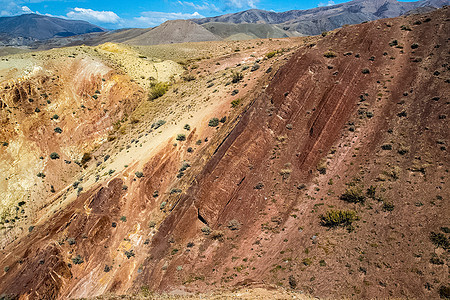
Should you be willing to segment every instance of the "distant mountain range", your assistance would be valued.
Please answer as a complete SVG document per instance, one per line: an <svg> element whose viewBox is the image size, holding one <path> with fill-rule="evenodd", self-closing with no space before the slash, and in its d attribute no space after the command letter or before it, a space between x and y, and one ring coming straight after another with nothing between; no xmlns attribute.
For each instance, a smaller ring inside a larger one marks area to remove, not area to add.
<svg viewBox="0 0 450 300"><path fill-rule="evenodd" d="M13 17L0 17L0 45L13 46L27 46L41 49L81 44L96 45L106 42L124 43L138 45L145 45L207 41L222 39L239 40L257 38L277 38L306 35L315 35L341 27L347 24L355 24L383 18L390 18L414 12L426 12L450 4L450 0L423 0L415 2L401 2L394 0L354 0L346 3L303 10L293 10L279 13L265 10L253 9L231 14L185 21L180 20L168 21L155 28L139 29L124 29L107 32L102 28L84 21L69 20L33 14L29 14Z"/></svg>
<svg viewBox="0 0 450 300"><path fill-rule="evenodd" d="M34 41L45 40L57 37L65 37L89 33L96 32L102 32L106 31L102 28L85 21L73 20L68 20L60 18L46 16L35 14L24 14L24 15L9 17L0 17L0 42L16 44L27 43Z"/></svg>
<svg viewBox="0 0 450 300"><path fill-rule="evenodd" d="M191 20L199 24L207 24L212 22L219 23L246 24L275 24L279 26L284 30L298 33L302 35L316 35L326 31L335 29L347 24L357 24L365 21L369 21L384 18L390 18L402 15L409 11L424 7L433 8L437 8L450 4L450 0L423 0L415 2L401 2L394 0L355 0L350 2L329 6L319 7L306 10L293 10L279 13L275 12L256 9L247 10L241 12L213 17Z"/></svg>

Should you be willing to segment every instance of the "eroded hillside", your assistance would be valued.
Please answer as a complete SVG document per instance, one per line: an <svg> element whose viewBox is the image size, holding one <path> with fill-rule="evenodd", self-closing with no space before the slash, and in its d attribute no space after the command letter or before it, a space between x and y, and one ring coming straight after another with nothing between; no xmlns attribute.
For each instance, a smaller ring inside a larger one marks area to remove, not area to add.
<svg viewBox="0 0 450 300"><path fill-rule="evenodd" d="M134 49L126 46L107 44L96 47L77 47L8 57L3 60L3 84L7 92L3 94L2 169L9 174L4 183L2 209L2 263L6 264L1 294L28 294L32 298L78 297L99 295L112 289L127 290L134 282L124 278L136 275L136 260L144 261L145 255L136 252L135 246L146 247L160 222L164 220L178 195L188 188L195 174L199 172L234 125L251 100L249 96L256 88L260 89L278 66L293 53L290 48L307 43L309 39L256 41L240 43L189 44L173 48L162 46ZM26 257L37 260L37 268L25 268ZM167 87L167 94L154 96L155 87ZM112 249L106 266L105 249ZM25 246L24 240L30 241L33 247ZM176 59L180 64L165 59Z"/></svg>
<svg viewBox="0 0 450 300"><path fill-rule="evenodd" d="M245 41L223 53L224 42L212 44L218 50L199 60L186 62L186 70L165 95L152 101L141 101L129 118L109 133L109 139L92 152L93 159L87 166L96 182L80 180L84 188L58 207L53 200L52 213L35 220L31 231L5 246L0 263L2 269L0 292L9 295L25 295L32 299L91 297L109 293L194 292L274 285L322 297L387 298L391 297L428 299L448 295L449 205L450 187L448 183L449 103L449 7L428 14L382 20L335 30L324 37L279 40Z"/></svg>

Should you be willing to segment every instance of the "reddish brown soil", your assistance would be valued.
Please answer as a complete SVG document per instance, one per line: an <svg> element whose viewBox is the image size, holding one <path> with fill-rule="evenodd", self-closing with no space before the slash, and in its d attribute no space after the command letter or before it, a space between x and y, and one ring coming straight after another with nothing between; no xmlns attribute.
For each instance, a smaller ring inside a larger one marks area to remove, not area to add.
<svg viewBox="0 0 450 300"><path fill-rule="evenodd" d="M248 101L248 109L227 124L196 157L195 162L182 180L174 179L184 154L169 144L146 164L143 178L132 181L124 174L83 194L70 206L3 251L0 266L10 268L0 275L0 293L11 295L27 295L31 299L46 299L93 296L105 293L128 293L142 290L171 291L176 290L205 291L264 284L275 284L323 297L385 298L392 297L427 299L439 297L439 288L448 285L448 250L435 246L430 239L431 232L441 232L448 240L449 233L440 229L449 226L449 125L449 7L432 13L372 22L340 29L313 44L300 48L282 68L267 73ZM355 210L360 218L351 230L321 226L319 216L330 208ZM364 193L371 185L376 187L375 198L366 197L365 203L349 203L339 198L349 184L359 186ZM85 262L76 265L70 260L79 254ZM187 138L187 145L198 138L193 130ZM336 58L323 57L326 51L334 51ZM168 192L173 187L182 188L182 194ZM395 39L403 48L388 46ZM126 180L130 181L127 192L121 187ZM161 215L159 209L162 202L168 202ZM161 191L160 196L152 197L154 190ZM228 226L235 219L239 226ZM126 222L120 221L120 216L127 216ZM149 228L150 220L158 224ZM412 30L401 30L403 24ZM69 246L69 238L77 242ZM206 226L213 232L205 234Z"/></svg>

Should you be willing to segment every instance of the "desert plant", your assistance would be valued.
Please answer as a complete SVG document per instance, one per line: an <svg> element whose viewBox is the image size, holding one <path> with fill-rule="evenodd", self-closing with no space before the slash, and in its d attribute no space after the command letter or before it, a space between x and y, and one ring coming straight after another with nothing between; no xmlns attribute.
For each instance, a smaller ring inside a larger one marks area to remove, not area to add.
<svg viewBox="0 0 450 300"><path fill-rule="evenodd" d="M169 87L170 86L166 83L162 82L157 82L150 90L149 95L149 99L152 100L156 99L162 96L168 91Z"/></svg>
<svg viewBox="0 0 450 300"><path fill-rule="evenodd" d="M62 129L59 127L57 127L53 130L57 133L62 133Z"/></svg>
<svg viewBox="0 0 450 300"><path fill-rule="evenodd" d="M182 77L182 79L186 82L192 81L196 79L196 77L194 75L190 74L187 75Z"/></svg>
<svg viewBox="0 0 450 300"><path fill-rule="evenodd" d="M389 202L384 202L383 205L383 211L389 211L389 212L394 210L395 206L393 203Z"/></svg>
<svg viewBox="0 0 450 300"><path fill-rule="evenodd" d="M231 74L232 79L232 83L236 83L242 80L244 76L243 75L241 72L233 71L232 72L232 76Z"/></svg>
<svg viewBox="0 0 450 300"><path fill-rule="evenodd" d="M213 118L209 120L208 126L213 127L217 127L219 124L219 119L217 118Z"/></svg>
<svg viewBox="0 0 450 300"><path fill-rule="evenodd" d="M53 151L50 155L50 158L53 160L61 158L60 157L58 153L54 152Z"/></svg>
<svg viewBox="0 0 450 300"><path fill-rule="evenodd" d="M369 74L370 72L370 70L366 68L361 71L363 74Z"/></svg>
<svg viewBox="0 0 450 300"><path fill-rule="evenodd" d="M138 178L142 178L144 176L143 172L137 171L136 173L135 171L135 176Z"/></svg>
<svg viewBox="0 0 450 300"><path fill-rule="evenodd" d="M335 52L331 51L328 51L324 53L324 57L329 58L333 58L337 56Z"/></svg>
<svg viewBox="0 0 450 300"><path fill-rule="evenodd" d="M166 121L162 120L158 120L158 121L152 124L151 127L151 128L156 130L157 129L166 123Z"/></svg>
<svg viewBox="0 0 450 300"><path fill-rule="evenodd" d="M450 242L448 238L442 233L438 233L432 232L430 234L430 239L433 244L437 247L441 247L446 250L450 248Z"/></svg>
<svg viewBox="0 0 450 300"><path fill-rule="evenodd" d="M277 54L277 51L270 51L272 52L268 52L266 55L267 58L269 59L273 57Z"/></svg>
<svg viewBox="0 0 450 300"><path fill-rule="evenodd" d="M177 141L185 141L186 139L186 135L184 134L178 134L176 138Z"/></svg>
<svg viewBox="0 0 450 300"><path fill-rule="evenodd" d="M135 254L133 250L129 250L131 251L125 251L124 253L127 258L127 259L131 259L130 258L135 256Z"/></svg>
<svg viewBox="0 0 450 300"><path fill-rule="evenodd" d="M189 124L185 124L183 128L188 131L192 128L190 126Z"/></svg>
<svg viewBox="0 0 450 300"><path fill-rule="evenodd" d="M227 226L230 230L239 230L241 226L241 224L235 219L231 220L230 220Z"/></svg>
<svg viewBox="0 0 450 300"><path fill-rule="evenodd" d="M355 211L349 210L328 210L326 213L320 216L322 226L332 227L341 226L348 226L352 224L354 221L360 220L359 219Z"/></svg>
<svg viewBox="0 0 450 300"><path fill-rule="evenodd" d="M363 192L361 187L355 186L350 186L350 187L346 189L344 193L340 196L340 199L348 202L355 203L364 203L365 199L365 196Z"/></svg>
<svg viewBox="0 0 450 300"><path fill-rule="evenodd" d="M257 63L256 63L251 67L250 71L253 72L259 69L260 67L261 66Z"/></svg>
<svg viewBox="0 0 450 300"><path fill-rule="evenodd" d="M80 264L84 262L83 258L79 255L76 255L78 256L72 258L72 261L75 265Z"/></svg>
<svg viewBox="0 0 450 300"><path fill-rule="evenodd" d="M82 157L81 162L82 165L86 164L89 160L91 160L92 157L90 153L86 152L85 152Z"/></svg>

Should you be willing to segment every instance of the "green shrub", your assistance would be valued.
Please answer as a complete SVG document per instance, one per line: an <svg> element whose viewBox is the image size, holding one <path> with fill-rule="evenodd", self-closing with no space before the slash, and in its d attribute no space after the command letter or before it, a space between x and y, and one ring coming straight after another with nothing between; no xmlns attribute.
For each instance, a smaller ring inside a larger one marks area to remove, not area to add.
<svg viewBox="0 0 450 300"><path fill-rule="evenodd" d="M120 219L122 222L126 222L127 220L126 216L121 216Z"/></svg>
<svg viewBox="0 0 450 300"><path fill-rule="evenodd" d="M62 133L62 129L59 127L57 127L53 130L57 133Z"/></svg>
<svg viewBox="0 0 450 300"><path fill-rule="evenodd" d="M232 72L232 83L236 83L242 80L244 76L243 75L241 72L233 71Z"/></svg>
<svg viewBox="0 0 450 300"><path fill-rule="evenodd" d="M328 51L324 53L324 57L329 58L333 58L337 56L335 52L331 51Z"/></svg>
<svg viewBox="0 0 450 300"><path fill-rule="evenodd" d="M184 129L189 131L191 128L189 124L185 124L183 128L184 128Z"/></svg>
<svg viewBox="0 0 450 300"><path fill-rule="evenodd" d="M219 119L217 118L213 118L209 120L208 126L213 127L217 127L219 124Z"/></svg>
<svg viewBox="0 0 450 300"><path fill-rule="evenodd" d="M430 239L433 244L437 247L441 247L446 250L450 248L450 242L448 238L442 233L438 233L432 232L430 234Z"/></svg>
<svg viewBox="0 0 450 300"><path fill-rule="evenodd" d="M138 178L142 178L144 176L143 172L137 171L136 173L135 171L135 176Z"/></svg>
<svg viewBox="0 0 450 300"><path fill-rule="evenodd" d="M125 251L124 253L127 258L127 259L131 259L130 258L135 256L135 254L133 250L129 250L131 251Z"/></svg>
<svg viewBox="0 0 450 300"><path fill-rule="evenodd" d="M84 153L82 157L81 162L82 165L86 164L89 160L91 160L92 157L90 153L86 152L87 153Z"/></svg>
<svg viewBox="0 0 450 300"><path fill-rule="evenodd" d="M186 139L186 135L184 134L178 134L176 138L176 140L181 141L185 141Z"/></svg>
<svg viewBox="0 0 450 300"><path fill-rule="evenodd" d="M349 226L355 221L359 220L359 219L355 211L349 210L328 210L325 214L320 216L322 226L332 227L341 226Z"/></svg>
<svg viewBox="0 0 450 300"><path fill-rule="evenodd" d="M267 52L266 57L269 59L273 57L277 54L277 51L272 51L268 53Z"/></svg>
<svg viewBox="0 0 450 300"><path fill-rule="evenodd" d="M383 207L383 211L389 211L389 212L394 210L395 206L393 203L388 202L384 202Z"/></svg>
<svg viewBox="0 0 450 300"><path fill-rule="evenodd" d="M365 196L363 192L361 187L356 186L352 186L348 188L347 188L344 193L340 196L340 199L351 203L364 203L365 199Z"/></svg>
<svg viewBox="0 0 450 300"><path fill-rule="evenodd" d="M54 152L50 154L50 158L53 160L58 159L60 158L59 154L55 152Z"/></svg>
<svg viewBox="0 0 450 300"><path fill-rule="evenodd" d="M55 113L52 117L53 120L55 120L59 119L59 116L56 114Z"/></svg>
<svg viewBox="0 0 450 300"><path fill-rule="evenodd" d="M182 79L186 82L192 81L196 79L196 77L194 75L190 74L187 75L182 77Z"/></svg>
<svg viewBox="0 0 450 300"><path fill-rule="evenodd" d="M77 257L72 258L72 261L75 265L80 264L84 262L83 258L79 255L75 256Z"/></svg>
<svg viewBox="0 0 450 300"><path fill-rule="evenodd" d="M361 71L363 74L369 74L370 72L370 70L366 68Z"/></svg>
<svg viewBox="0 0 450 300"><path fill-rule="evenodd" d="M157 129L166 123L166 121L162 120L158 120L158 121L152 124L151 127L151 128L156 130Z"/></svg>
<svg viewBox="0 0 450 300"><path fill-rule="evenodd" d="M149 95L149 99L152 100L156 99L162 96L168 91L169 87L170 86L166 83L162 82L157 82L150 90Z"/></svg>
<svg viewBox="0 0 450 300"><path fill-rule="evenodd" d="M234 108L238 107L241 103L241 99L235 99L237 100L233 100L231 103L231 107Z"/></svg>

